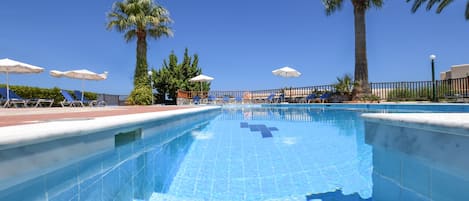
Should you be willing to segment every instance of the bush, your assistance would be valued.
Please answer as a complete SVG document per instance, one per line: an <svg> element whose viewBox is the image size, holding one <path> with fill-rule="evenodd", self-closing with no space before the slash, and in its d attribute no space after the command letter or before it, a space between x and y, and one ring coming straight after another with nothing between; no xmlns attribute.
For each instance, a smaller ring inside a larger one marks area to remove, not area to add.
<svg viewBox="0 0 469 201"><path fill-rule="evenodd" d="M402 101L421 100L425 100L429 98L430 91L426 88L415 89L413 90L406 88L397 88L388 92L387 97L388 100L393 101L397 101L401 100Z"/></svg>
<svg viewBox="0 0 469 201"><path fill-rule="evenodd" d="M152 101L152 93L149 87L146 87L142 86L134 89L130 94L127 100L127 103L131 105L150 105Z"/></svg>
<svg viewBox="0 0 469 201"><path fill-rule="evenodd" d="M381 99L379 96L372 94L370 95L364 95L361 99L362 101L367 102L375 102L379 103Z"/></svg>

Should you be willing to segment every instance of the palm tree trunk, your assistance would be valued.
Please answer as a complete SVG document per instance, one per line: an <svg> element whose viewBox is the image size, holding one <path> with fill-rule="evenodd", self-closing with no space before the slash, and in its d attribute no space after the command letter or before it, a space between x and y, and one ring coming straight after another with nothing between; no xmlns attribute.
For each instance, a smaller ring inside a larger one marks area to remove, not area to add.
<svg viewBox="0 0 469 201"><path fill-rule="evenodd" d="M146 33L144 32L140 32L138 33L137 34L137 56L135 72L134 77L134 88L136 88L140 86L148 86L149 88L150 84L147 75L148 66L147 63L147 50Z"/></svg>
<svg viewBox="0 0 469 201"><path fill-rule="evenodd" d="M366 10L364 6L356 5L360 3L354 3L354 18L355 40L355 69L354 76L358 86L354 87L353 93L353 99L356 100L361 97L365 94L369 94L368 73L367 57L366 46L366 33L365 14Z"/></svg>

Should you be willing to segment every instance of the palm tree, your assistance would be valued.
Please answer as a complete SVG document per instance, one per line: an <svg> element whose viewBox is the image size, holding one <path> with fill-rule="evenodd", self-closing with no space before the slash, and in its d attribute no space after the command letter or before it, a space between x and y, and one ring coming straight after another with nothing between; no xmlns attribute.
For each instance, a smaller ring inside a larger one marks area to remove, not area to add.
<svg viewBox="0 0 469 201"><path fill-rule="evenodd" d="M436 11L437 14L441 13L443 9L447 7L450 3L454 1L455 0L429 0L427 4L426 10L431 10L434 5L437 4L438 4ZM426 0L407 0L407 2L414 1L412 8L412 13L415 13L420 7L420 6L426 2L428 1ZM469 20L469 1L467 1L465 15L466 20Z"/></svg>
<svg viewBox="0 0 469 201"><path fill-rule="evenodd" d="M169 13L166 9L150 0L125 0L122 2L118 2L114 3L112 10L108 15L107 29L112 30L113 28L119 32L123 32L126 43L137 39L137 57L134 78L134 90L139 87L149 87L147 75L148 66L147 61L147 37L157 39L163 36L172 36L172 29L168 26L172 21L169 16Z"/></svg>
<svg viewBox="0 0 469 201"><path fill-rule="evenodd" d="M353 99L357 99L364 94L369 94L370 90L368 80L368 66L367 62L366 41L366 31L365 14L368 9L372 7L380 8L383 4L383 0L351 0L354 10L354 19L355 41L355 70L354 74L355 82L357 85L353 90ZM337 10L341 9L343 4L343 0L322 0L323 3L326 9L326 14L329 15Z"/></svg>

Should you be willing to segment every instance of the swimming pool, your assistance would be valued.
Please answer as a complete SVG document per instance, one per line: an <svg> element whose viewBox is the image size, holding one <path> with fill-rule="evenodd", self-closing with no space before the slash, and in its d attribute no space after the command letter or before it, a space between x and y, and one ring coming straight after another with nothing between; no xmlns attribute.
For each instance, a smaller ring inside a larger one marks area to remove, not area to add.
<svg viewBox="0 0 469 201"><path fill-rule="evenodd" d="M301 200L332 196L334 200L371 200L373 187L372 178L373 167L371 146L364 143L364 123L360 115L364 112L393 112L390 108L369 110L362 109L348 110L323 107L247 106L225 107L219 111L185 116L147 124L135 130L127 131L115 138L116 148L105 152L97 153L85 159L68 163L62 167L37 176L33 179L0 191L0 200L197 200Z"/></svg>

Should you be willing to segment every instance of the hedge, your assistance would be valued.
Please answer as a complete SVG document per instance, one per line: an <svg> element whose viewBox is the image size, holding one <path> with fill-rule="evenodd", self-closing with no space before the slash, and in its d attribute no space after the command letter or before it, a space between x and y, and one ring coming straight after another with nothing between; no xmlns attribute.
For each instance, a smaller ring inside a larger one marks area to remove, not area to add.
<svg viewBox="0 0 469 201"><path fill-rule="evenodd" d="M60 88L56 87L52 88L44 88L34 87L24 86L10 85L9 88L16 93L16 94L25 99L35 99L39 98L48 99L54 99L54 105L59 105L61 101L65 100L64 99L64 98L60 92ZM97 98L97 94L92 92L85 92L84 95L87 99L92 100L96 100ZM66 90L73 96L75 95L74 94L73 90ZM0 84L0 88L6 88L6 84ZM77 99L81 99L81 97L74 97Z"/></svg>

